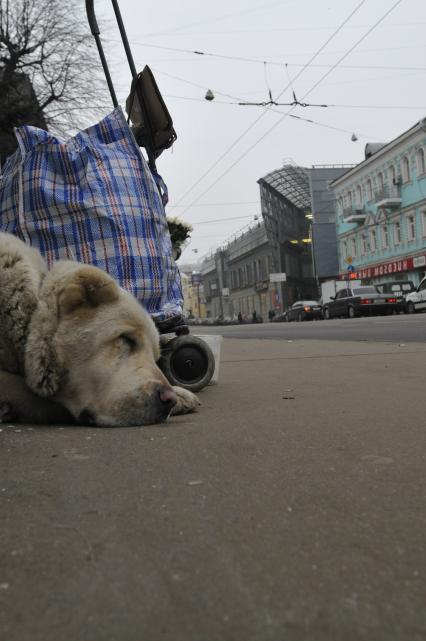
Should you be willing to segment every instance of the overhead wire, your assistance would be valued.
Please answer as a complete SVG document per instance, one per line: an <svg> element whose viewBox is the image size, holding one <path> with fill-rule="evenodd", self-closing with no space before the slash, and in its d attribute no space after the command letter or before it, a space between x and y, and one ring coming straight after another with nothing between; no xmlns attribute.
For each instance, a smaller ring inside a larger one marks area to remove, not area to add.
<svg viewBox="0 0 426 641"><path fill-rule="evenodd" d="M197 207L209 207L228 206L232 206L253 205L258 204L258 201L237 201L235 202L228 202L208 203L198 204ZM168 208L179 207L183 207L187 208L191 205L169 205Z"/></svg>
<svg viewBox="0 0 426 641"><path fill-rule="evenodd" d="M347 134L352 134L353 130L346 129L321 122L320 121L304 117L293 114L289 114L289 117L295 119L324 128ZM170 95L164 95L165 98L171 98L201 102L205 103L205 100L200 98L194 98ZM376 135L366 134L357 130L358 136L370 140L370 141L379 140ZM216 104L229 105L238 105L238 103L219 101ZM270 108L269 110L274 113L283 114L281 110ZM423 107L419 107L419 109L423 109Z"/></svg>
<svg viewBox="0 0 426 641"><path fill-rule="evenodd" d="M264 65L266 63L272 66L282 67L284 63L290 67L306 67L305 63L285 62L285 55L281 56L282 61L273 60L269 60L265 58L254 58L213 53L204 51L179 48L140 42L132 41L131 44L141 46L176 52L220 59ZM406 66L384 65L341 65L340 69L379 70L414 71L426 71L426 66ZM333 65L322 63L308 64L312 68L329 68Z"/></svg>
<svg viewBox="0 0 426 641"><path fill-rule="evenodd" d="M324 79L334 71L340 64L340 62L353 52L357 46L371 34L377 26L383 22L386 18L403 0L397 0L390 9L387 10L380 19L375 22L367 31L364 35L355 42L344 55L340 57L336 63L303 95L302 100L303 100L315 90ZM291 109L284 113L282 117L279 119L241 155L223 172L219 176L216 180L207 187L197 198L192 204L196 204L200 199L239 163L244 158L272 131L280 124L282 123L285 118L291 114L295 107L291 107Z"/></svg>
<svg viewBox="0 0 426 641"><path fill-rule="evenodd" d="M343 108L365 109L398 110L415 110L426 109L426 105L351 105L330 103L326 105L307 104L306 107L316 107ZM262 106L266 103L245 102L215 101L215 104L241 106ZM187 96L179 96L171 94L165 94L164 97L168 98L200 102L205 103L205 99ZM276 113L283 113L278 110L270 110ZM301 105L298 101L296 106ZM342 129L341 131L347 132L347 130ZM283 105L285 103L281 103L277 106ZM286 103L287 105L291 105L293 103ZM272 104L276 104L273 101Z"/></svg>
<svg viewBox="0 0 426 641"><path fill-rule="evenodd" d="M258 6L231 13L209 18L209 19L178 26L171 29L153 33L145 34L144 37L150 37L160 35L169 35L176 34L176 32L181 31L189 27L198 26L205 24L209 24L230 18L260 11L263 11L268 8L279 5L282 5L282 0L273 0L272 2L268 2ZM287 3L293 1L295 0L287 0Z"/></svg>
<svg viewBox="0 0 426 641"><path fill-rule="evenodd" d="M194 225L209 224L221 222L225 222L250 218L252 218L256 220L256 215L254 214L250 214L252 215L247 215L232 217L228 217L224 219L225 218L200 221L192 222L189 224Z"/></svg>
<svg viewBox="0 0 426 641"><path fill-rule="evenodd" d="M191 193L206 176L224 159L245 136L266 114L271 107L267 107L232 143L217 159L180 198L176 204L181 203L189 193ZM293 80L294 81L302 75L306 69L310 66L313 61L325 48L338 33L342 30L345 25L359 10L366 1L367 0L361 0L340 25L329 37L325 42L314 54L304 66L302 70L298 72ZM290 85L288 83L278 96L278 100L283 95Z"/></svg>
<svg viewBox="0 0 426 641"><path fill-rule="evenodd" d="M305 25L298 27L281 27L262 29L240 29L215 31L202 31L178 33L174 32L167 32L171 35L180 36L186 36L184 37L195 35L199 36L210 35L229 35L253 33L267 33L269 34L274 32L321 31L328 30L329 26L317 27L308 27ZM382 26L389 28L414 27L425 25L426 23L421 21L412 23L411 22L394 24L392 22ZM364 29L370 25L350 25L348 29ZM161 34L141 34L142 37L152 37Z"/></svg>

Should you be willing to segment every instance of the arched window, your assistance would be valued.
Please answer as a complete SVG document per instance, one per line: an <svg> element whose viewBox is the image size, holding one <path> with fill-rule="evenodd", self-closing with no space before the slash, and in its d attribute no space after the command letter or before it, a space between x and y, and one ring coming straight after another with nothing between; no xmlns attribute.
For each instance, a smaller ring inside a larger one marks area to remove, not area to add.
<svg viewBox="0 0 426 641"><path fill-rule="evenodd" d="M370 233L370 248L371 252L375 252L377 248L377 243L376 230L374 229L372 229Z"/></svg>
<svg viewBox="0 0 426 641"><path fill-rule="evenodd" d="M388 249L389 247L389 231L388 226L386 221L385 221L382 228L382 249Z"/></svg>
<svg viewBox="0 0 426 641"><path fill-rule="evenodd" d="M352 258L356 258L357 254L357 245L356 238L355 236L351 238L351 252Z"/></svg>
<svg viewBox="0 0 426 641"><path fill-rule="evenodd" d="M405 183L410 181L411 180L410 169L410 163L409 159L406 155L402 160L402 174L403 182Z"/></svg>
<svg viewBox="0 0 426 641"><path fill-rule="evenodd" d="M380 193L383 193L384 189L384 175L381 171L378 175L378 189Z"/></svg>
<svg viewBox="0 0 426 641"><path fill-rule="evenodd" d="M356 205L359 207L363 206L362 205L362 191L360 186L357 186L356 191Z"/></svg>
<svg viewBox="0 0 426 641"><path fill-rule="evenodd" d="M426 173L426 161L424 148L422 146L417 152L416 157L417 171L417 175L419 176Z"/></svg>
<svg viewBox="0 0 426 641"><path fill-rule="evenodd" d="M396 177L396 170L394 166L393 165L389 167L389 183L391 187L394 185L395 185Z"/></svg>
<svg viewBox="0 0 426 641"><path fill-rule="evenodd" d="M373 197L372 183L371 179L368 179L366 185L366 190L367 200L368 202L372 201Z"/></svg>

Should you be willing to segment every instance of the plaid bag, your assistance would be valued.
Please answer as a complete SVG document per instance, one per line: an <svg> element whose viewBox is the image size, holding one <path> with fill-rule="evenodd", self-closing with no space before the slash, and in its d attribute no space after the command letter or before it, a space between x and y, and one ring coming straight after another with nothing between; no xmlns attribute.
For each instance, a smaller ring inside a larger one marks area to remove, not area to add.
<svg viewBox="0 0 426 641"><path fill-rule="evenodd" d="M155 319L161 321L182 313L183 300L179 272L172 258L172 248L162 201L158 188L120 108L118 108L99 123L80 132L65 143L46 131L33 127L22 127L15 129L19 148L6 162L0 180L0 230L13 234L40 250L49 265L57 259L72 259L100 267L117 280L122 287L132 293Z"/></svg>

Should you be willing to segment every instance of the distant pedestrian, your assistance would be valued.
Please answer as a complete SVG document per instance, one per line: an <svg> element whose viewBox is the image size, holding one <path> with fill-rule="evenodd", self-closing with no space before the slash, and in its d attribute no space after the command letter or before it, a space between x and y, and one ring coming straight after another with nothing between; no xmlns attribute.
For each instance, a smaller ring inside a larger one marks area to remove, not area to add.
<svg viewBox="0 0 426 641"><path fill-rule="evenodd" d="M243 321L243 317L241 312L241 310L238 314L237 318L239 323L242 323Z"/></svg>
<svg viewBox="0 0 426 641"><path fill-rule="evenodd" d="M270 309L268 313L269 320L271 323L275 315L275 309Z"/></svg>
<svg viewBox="0 0 426 641"><path fill-rule="evenodd" d="M255 309L252 314L252 323L257 323L257 313Z"/></svg>

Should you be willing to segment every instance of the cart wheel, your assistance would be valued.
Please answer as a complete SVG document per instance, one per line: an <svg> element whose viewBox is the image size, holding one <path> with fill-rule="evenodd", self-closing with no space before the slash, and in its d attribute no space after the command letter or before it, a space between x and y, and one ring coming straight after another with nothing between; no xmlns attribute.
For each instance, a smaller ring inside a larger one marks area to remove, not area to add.
<svg viewBox="0 0 426 641"><path fill-rule="evenodd" d="M197 392L207 386L213 375L215 367L215 362L213 354L209 346L200 338L189 335L185 335L170 339L162 349L160 359L158 365L170 383L173 385L179 386L193 392Z"/></svg>

